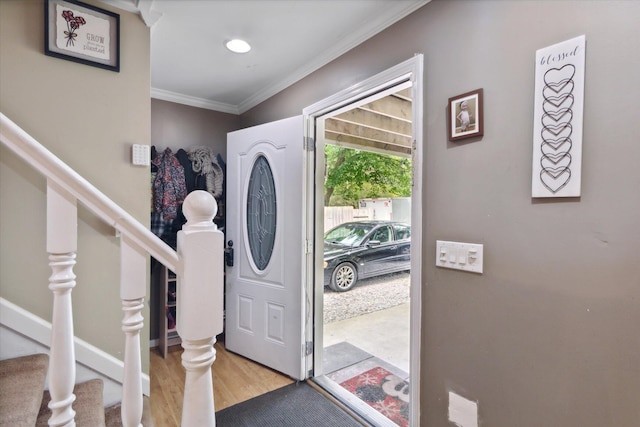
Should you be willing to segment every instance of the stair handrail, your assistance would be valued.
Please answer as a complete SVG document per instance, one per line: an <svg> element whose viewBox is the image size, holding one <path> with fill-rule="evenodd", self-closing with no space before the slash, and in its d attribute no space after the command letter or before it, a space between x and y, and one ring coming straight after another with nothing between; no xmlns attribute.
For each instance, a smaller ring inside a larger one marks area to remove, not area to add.
<svg viewBox="0 0 640 427"><path fill-rule="evenodd" d="M210 371L216 355L214 347L216 336L223 332L223 255L224 237L213 221L218 209L215 199L206 191L197 190L190 193L184 201L183 209L187 222L177 236L177 252L173 249L33 138L0 111L0 141L47 178L47 248L52 274L49 279L49 288L53 293L52 336L50 349L49 370L50 407L52 414L48 425L75 426L75 412L72 407L75 378L75 358L71 291L76 286L74 268L77 250L77 201L81 202L93 213L115 229L120 238L120 295L123 313L122 328L125 336L123 395L121 410L123 427L140 427L143 411L140 350L140 333L144 320L142 313L145 305L146 285L146 255L150 255L176 273L179 292L177 300L178 314L177 326L184 350L181 360L186 372L183 402L182 427L215 426L212 377Z"/></svg>
<svg viewBox="0 0 640 427"><path fill-rule="evenodd" d="M0 111L0 141L25 161L37 168L44 176L69 193L119 233L127 235L139 246L150 254L161 263L177 274L181 274L182 266L176 251L159 238L132 216L47 149Z"/></svg>

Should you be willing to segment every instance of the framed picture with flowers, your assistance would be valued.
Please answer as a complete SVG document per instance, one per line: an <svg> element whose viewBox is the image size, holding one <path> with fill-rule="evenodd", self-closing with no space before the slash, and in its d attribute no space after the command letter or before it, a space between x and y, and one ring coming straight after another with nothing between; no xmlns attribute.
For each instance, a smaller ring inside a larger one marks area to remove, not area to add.
<svg viewBox="0 0 640 427"><path fill-rule="evenodd" d="M120 70L120 16L115 13L87 4L74 0L45 0L45 55L52 56L117 72Z"/></svg>

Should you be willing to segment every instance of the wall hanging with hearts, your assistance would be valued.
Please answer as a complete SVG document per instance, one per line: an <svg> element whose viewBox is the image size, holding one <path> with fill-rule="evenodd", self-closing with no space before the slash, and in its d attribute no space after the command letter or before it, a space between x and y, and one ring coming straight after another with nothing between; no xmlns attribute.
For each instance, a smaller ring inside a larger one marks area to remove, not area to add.
<svg viewBox="0 0 640 427"><path fill-rule="evenodd" d="M532 188L532 197L579 197L581 193L581 177L583 124L583 110L586 36L577 37L536 51L534 118Z"/></svg>

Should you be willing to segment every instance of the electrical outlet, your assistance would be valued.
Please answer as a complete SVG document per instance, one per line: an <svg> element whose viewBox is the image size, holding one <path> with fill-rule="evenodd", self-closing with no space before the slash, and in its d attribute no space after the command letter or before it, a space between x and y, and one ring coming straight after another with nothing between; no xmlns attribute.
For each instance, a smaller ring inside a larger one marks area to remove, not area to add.
<svg viewBox="0 0 640 427"><path fill-rule="evenodd" d="M449 391L449 404L448 413L449 421L460 427L478 427L478 403L467 399L453 392Z"/></svg>

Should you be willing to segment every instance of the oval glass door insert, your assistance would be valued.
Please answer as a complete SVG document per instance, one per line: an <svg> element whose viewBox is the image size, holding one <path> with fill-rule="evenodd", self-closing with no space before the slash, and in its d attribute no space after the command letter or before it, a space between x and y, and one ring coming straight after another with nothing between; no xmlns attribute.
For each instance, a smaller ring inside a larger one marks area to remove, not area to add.
<svg viewBox="0 0 640 427"><path fill-rule="evenodd" d="M270 166L266 158L261 154L254 163L249 180L247 194L247 226L248 242L252 259L256 267L262 271L268 266L274 247L276 227L276 197L275 184Z"/></svg>

